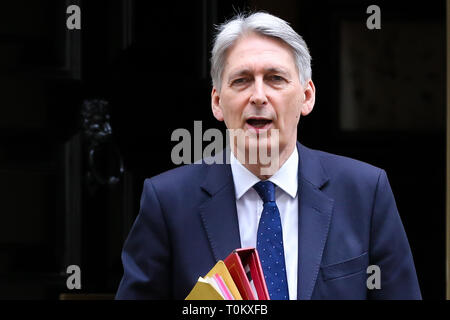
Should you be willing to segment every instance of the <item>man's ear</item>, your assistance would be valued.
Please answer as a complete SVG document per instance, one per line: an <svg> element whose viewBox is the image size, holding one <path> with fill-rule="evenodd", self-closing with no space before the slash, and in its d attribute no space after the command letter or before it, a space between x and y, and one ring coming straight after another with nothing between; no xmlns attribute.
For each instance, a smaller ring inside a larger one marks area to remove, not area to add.
<svg viewBox="0 0 450 320"><path fill-rule="evenodd" d="M302 105L301 114L304 116L308 115L313 109L315 102L315 87L312 80L309 80L304 90L304 99Z"/></svg>
<svg viewBox="0 0 450 320"><path fill-rule="evenodd" d="M211 97L211 105L213 114L215 118L219 121L223 121L224 119L222 109L220 105L220 97L215 87L212 88Z"/></svg>

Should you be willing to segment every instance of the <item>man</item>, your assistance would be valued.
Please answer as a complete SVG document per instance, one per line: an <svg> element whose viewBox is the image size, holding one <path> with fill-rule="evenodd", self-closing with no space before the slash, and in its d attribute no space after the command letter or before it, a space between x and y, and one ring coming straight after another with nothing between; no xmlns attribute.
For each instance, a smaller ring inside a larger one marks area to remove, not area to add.
<svg viewBox="0 0 450 320"><path fill-rule="evenodd" d="M244 135L244 143L231 143L231 152L228 159L225 152L217 156L230 162L208 164L203 162L174 169L145 181L140 211L123 249L124 275L117 293L117 299L184 299L195 284L199 276L207 273L219 259L223 259L234 249L242 247L257 247L271 299L420 299L421 295L408 242L386 174L383 170L355 160L310 149L297 142L297 126L301 116L307 116L314 108L315 88L311 78L310 56L304 40L284 21L267 13L255 13L247 16L240 15L219 27L211 57L212 95L212 111L216 119L224 122L228 129L237 132L236 137ZM369 264L378 267L381 283L373 287L367 285ZM271 162L264 162L259 153L255 162L249 161L249 154L255 149L267 149Z"/></svg>

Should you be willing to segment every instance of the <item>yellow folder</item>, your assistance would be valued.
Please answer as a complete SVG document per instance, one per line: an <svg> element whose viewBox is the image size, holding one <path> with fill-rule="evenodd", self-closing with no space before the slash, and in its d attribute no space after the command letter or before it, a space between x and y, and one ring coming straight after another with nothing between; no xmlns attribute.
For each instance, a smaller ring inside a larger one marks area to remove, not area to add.
<svg viewBox="0 0 450 320"><path fill-rule="evenodd" d="M203 278L199 277L198 281L185 300L224 300L223 296L207 281ZM216 264L208 273L205 278L209 277L213 277L215 274L219 274L222 278L225 284L233 296L235 300L242 300L242 296L240 295L239 291L234 282L225 264L221 259Z"/></svg>
<svg viewBox="0 0 450 320"><path fill-rule="evenodd" d="M216 273L220 275L223 279L226 285L230 291L233 296L235 300L242 300L242 296L240 295L239 291L232 278L225 264L222 260L219 260L206 276L211 277L215 275Z"/></svg>
<svg viewBox="0 0 450 320"><path fill-rule="evenodd" d="M224 299L220 293L209 283L204 279L201 277L199 277L198 281L185 300L224 300Z"/></svg>

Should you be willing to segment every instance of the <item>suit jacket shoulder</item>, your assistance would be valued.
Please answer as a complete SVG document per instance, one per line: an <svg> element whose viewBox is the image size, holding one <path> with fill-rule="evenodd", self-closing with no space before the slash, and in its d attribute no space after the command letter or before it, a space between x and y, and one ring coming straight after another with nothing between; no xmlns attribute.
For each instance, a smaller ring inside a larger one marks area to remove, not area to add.
<svg viewBox="0 0 450 320"><path fill-rule="evenodd" d="M364 181L376 179L377 180L380 174L383 169L362 161L344 156L307 148L313 153L315 153L320 160L321 165L331 180L336 179L340 181L345 180L360 181Z"/></svg>

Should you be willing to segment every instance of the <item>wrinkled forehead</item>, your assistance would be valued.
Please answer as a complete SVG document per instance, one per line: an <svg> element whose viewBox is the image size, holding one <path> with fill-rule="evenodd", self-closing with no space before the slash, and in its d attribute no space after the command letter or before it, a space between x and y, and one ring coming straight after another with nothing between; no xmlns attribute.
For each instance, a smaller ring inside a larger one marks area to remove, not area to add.
<svg viewBox="0 0 450 320"><path fill-rule="evenodd" d="M280 39L258 34L254 32L240 36L234 44L227 49L225 56L224 67L222 75L222 81L225 73L234 73L243 70L250 70L258 64L259 67L266 69L278 69L287 72L293 72L297 73L297 67L294 54L292 48L286 43Z"/></svg>

